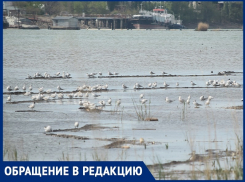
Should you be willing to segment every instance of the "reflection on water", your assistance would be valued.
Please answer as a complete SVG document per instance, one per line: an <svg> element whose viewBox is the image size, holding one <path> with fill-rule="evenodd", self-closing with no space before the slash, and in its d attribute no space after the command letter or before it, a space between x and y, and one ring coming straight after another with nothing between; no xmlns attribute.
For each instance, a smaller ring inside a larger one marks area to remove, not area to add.
<svg viewBox="0 0 245 182"><path fill-rule="evenodd" d="M206 87L205 82L209 80L234 80L239 83L243 84L243 73L236 73L228 76L168 77L96 78L88 80L86 73L100 72L108 76L108 71L117 72L121 75L149 75L150 70L159 75L164 71L170 74L203 74L218 73L218 71L231 71L242 72L243 50L242 31L221 31L196 32L191 30L181 31L92 31L83 30L77 31L57 31L43 30L37 31L25 30L3 30L3 88L5 93L8 85L21 87L26 83L27 89L31 83L35 94L41 86L56 92L58 84L67 91L74 91L77 87L85 84L91 86L109 84L109 92L99 92L100 97L94 99L90 93L89 101L97 104L102 100L107 101L110 97L113 101L111 106L105 106L104 110L109 112L88 112L84 110L79 110L79 99L67 99L36 103L35 110L52 112L14 112L18 110L27 110L31 102L16 104L6 104L7 95L3 95L3 124L4 140L28 155L30 160L58 160L62 157L62 153L69 155L69 160L95 160L95 154L106 160L142 160L148 164L154 163L158 157L163 162L185 160L189 158L189 153L194 150L198 153L204 153L205 149L214 148L223 149L235 147L236 134L242 135L243 110L229 110L224 108L231 106L242 105L241 99L243 94L240 88L183 88L174 88L179 81L179 87L191 87L190 81L195 82L198 87ZM71 138L53 137L44 135L44 126L50 125L54 129L62 129L73 128L76 121L82 126L89 124L95 124L116 129L82 130L75 132L69 132L65 134L88 137L89 140L78 140ZM143 93L150 104L150 110L151 116L158 118L158 121L138 121L132 99L140 107L139 95ZM106 149L102 147L111 143L104 139L116 138L139 141L140 137L155 144L148 143L146 148L142 145L130 145L130 149L115 148L111 149ZM53 77L55 73L64 71L71 73L72 79L25 79L28 74L33 75L37 72L42 73L47 72ZM147 88L149 83L157 82L158 87L163 87L164 80L171 87L167 89L134 90L133 85L137 82ZM204 102L198 100L201 95L215 97L210 103L210 107L206 107ZM178 100L179 95L186 99L191 94L191 105L180 104ZM12 101L30 100L31 96L12 95ZM122 102L118 112L115 112L115 103L119 98ZM194 108L193 101L195 100L203 105L198 108ZM166 96L175 101L170 104L165 102ZM129 89L123 91L122 84L128 85ZM98 138L104 138L101 142ZM165 144L169 144L167 150Z"/></svg>

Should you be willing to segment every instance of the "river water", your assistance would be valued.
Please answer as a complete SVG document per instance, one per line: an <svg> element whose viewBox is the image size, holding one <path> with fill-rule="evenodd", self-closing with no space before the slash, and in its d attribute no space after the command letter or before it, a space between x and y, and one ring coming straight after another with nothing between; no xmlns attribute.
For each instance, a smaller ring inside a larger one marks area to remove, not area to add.
<svg viewBox="0 0 245 182"><path fill-rule="evenodd" d="M13 88L18 85L20 90L25 83L27 88L32 84L33 92L38 93L38 88L42 87L46 90L58 91L57 86L59 85L66 91L74 91L78 86L87 85L108 84L108 92L96 92L100 97L94 98L90 95L88 100L97 104L101 100L112 99L112 106L107 106L100 112L90 112L79 109L79 99L66 99L47 102L45 101L36 103L34 110L47 112L14 112L21 110L31 110L27 107L32 103L31 96L17 95L12 95L12 101L30 101L16 104L6 104L7 94L3 94L3 130L4 148L16 148L19 155L28 155L28 161L48 161L65 160L63 156L68 160L142 160L147 164L153 164L157 162L183 161L188 159L192 150L199 154L204 153L206 149L217 149L224 150L228 148L235 151L236 134L243 138L243 110L226 109L226 107L244 105L241 101L243 97L242 87L216 88L212 86L206 87L205 82L209 80L234 80L243 86L243 31L215 31L199 32L191 30L176 31L154 30L71 30L67 31L43 30L15 30L8 29L3 31L3 92L6 92L6 88L9 84ZM88 78L86 73L99 72L108 75L108 71L117 72L121 75L149 75L150 70L160 75L163 71L173 75L201 75L216 74L220 71L233 71L237 72L230 75L186 77L135 77L113 78ZM72 138L53 137L46 135L43 128L48 125L55 129L67 129L74 128L75 121L79 122L79 128L88 124L94 124L105 127L104 129L61 132L59 134L84 136L89 140L79 140ZM158 121L138 121L133 102L140 107L139 97L142 93L148 101L146 105L150 110L151 117L158 118ZM136 140L139 144L139 138L144 138L146 145L139 145L127 144L130 149L114 148L108 149L104 147L112 142L105 139L114 139ZM43 73L47 71L52 77L55 73L65 71L71 74L72 79L25 79L29 73L32 77L36 72ZM163 87L164 81L171 86L166 89L150 89L134 90L133 87L136 82L148 88L148 83L157 82L158 87ZM201 95L214 97L209 107L205 107L205 102L198 100ZM191 104L185 106L178 101L178 95L185 99L191 94ZM121 98L120 112L115 112L115 102ZM165 96L175 101L170 104L165 102ZM194 108L193 101L203 104L198 108ZM123 83L129 87L126 91L121 88ZM194 81L197 85L192 87L190 81ZM179 82L180 88L176 87L175 83ZM10 160L6 155L3 160Z"/></svg>

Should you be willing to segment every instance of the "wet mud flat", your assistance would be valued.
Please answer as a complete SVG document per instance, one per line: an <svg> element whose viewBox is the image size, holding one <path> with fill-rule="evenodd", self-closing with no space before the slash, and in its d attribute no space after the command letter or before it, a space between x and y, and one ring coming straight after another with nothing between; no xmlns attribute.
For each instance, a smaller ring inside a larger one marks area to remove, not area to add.
<svg viewBox="0 0 245 182"><path fill-rule="evenodd" d="M220 162L229 161L235 162L240 161L243 157L243 150L239 151L240 152L229 150L207 149L204 154L200 154L192 153L190 158L184 161L172 161L165 163L159 163L151 165L147 165L148 168L152 173L156 179L166 179L170 180L177 179L183 180L184 179L222 179L223 176L226 179L234 178L234 169L232 168L222 169ZM182 166L181 168L185 168L185 170L179 170L173 168L178 168ZM200 166L205 169L200 170L199 167ZM243 171L243 168L240 168L239 171Z"/></svg>
<svg viewBox="0 0 245 182"><path fill-rule="evenodd" d="M236 151L225 149L227 150L215 149L206 149L204 153L200 154L193 152L189 155L191 156L185 160L176 161L174 160L168 162L162 163L161 162L152 164L147 166L148 168L156 179L192 179L198 176L198 179L207 179L206 169L199 169L200 165L201 167L212 166L208 168L209 172L207 173L212 176L210 179L219 179L219 175L228 175L232 176L233 172L233 167L229 170L225 169L221 169L220 164L222 162L229 160L234 162L236 160L242 160L239 158L243 157L243 150L242 145L240 149ZM148 147L155 145L156 146L162 145L164 143L159 142L139 140L134 139L118 138L93 138L82 136L73 135L67 134L58 134L58 132L75 132L95 130L110 130L119 129L119 127L107 127L96 124L87 124L83 126L78 128L62 129L55 129L50 133L46 133L46 136L59 137L66 138L70 138L78 140L82 140L84 142L87 140L93 140L110 142L109 144L94 148L102 148L111 150L118 149L129 150L133 150L132 148L139 146L148 151ZM192 166L197 166L191 171ZM200 142L210 142L208 141L197 141ZM212 141L215 142L223 142L221 141Z"/></svg>
<svg viewBox="0 0 245 182"><path fill-rule="evenodd" d="M82 127L78 128L62 129L55 129L51 131L53 132L46 132L45 134L48 136L58 137L67 138L71 138L79 140L94 140L111 142L110 144L102 146L102 148L108 149L119 148L129 149L130 147L130 145L141 145L145 147L146 149L147 145L152 145L156 144L154 141L149 141L145 142L144 140L139 140L133 139L135 140L129 140L125 138L92 138L74 135L62 134L55 133L58 132L78 132L82 131L101 130L117 130L120 128L117 126L111 127L107 127L96 124L87 124ZM154 129L137 129L135 128L131 130L156 130ZM159 144L161 143L159 142L156 143Z"/></svg>
<svg viewBox="0 0 245 182"><path fill-rule="evenodd" d="M101 126L97 124L87 124L83 126L78 128L64 129L56 129L52 131L55 132L67 132L65 131L77 132L83 130L87 131L88 130L94 130L109 129L114 129L119 127L114 126L116 127L109 127Z"/></svg>

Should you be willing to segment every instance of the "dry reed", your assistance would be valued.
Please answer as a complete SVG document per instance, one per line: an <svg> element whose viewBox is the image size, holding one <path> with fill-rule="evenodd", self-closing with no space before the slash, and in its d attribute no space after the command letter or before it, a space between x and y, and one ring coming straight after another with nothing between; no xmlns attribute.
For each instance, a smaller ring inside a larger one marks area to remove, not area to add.
<svg viewBox="0 0 245 182"><path fill-rule="evenodd" d="M209 27L210 26L206 23L200 22L198 24L197 31L207 31L207 30Z"/></svg>

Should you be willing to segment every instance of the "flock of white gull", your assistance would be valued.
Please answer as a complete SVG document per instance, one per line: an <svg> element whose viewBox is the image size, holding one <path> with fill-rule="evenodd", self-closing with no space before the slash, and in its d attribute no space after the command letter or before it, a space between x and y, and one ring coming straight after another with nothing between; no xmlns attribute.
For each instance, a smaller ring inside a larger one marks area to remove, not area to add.
<svg viewBox="0 0 245 182"><path fill-rule="evenodd" d="M42 74L38 72L36 73L32 76L28 74L27 77L28 78L30 79L35 78L51 78L52 76L46 72L42 75ZM66 74L63 70L62 78L69 78L71 76L70 73L67 72ZM59 77L60 76L60 72L56 72L58 73L54 74L55 77Z"/></svg>
<svg viewBox="0 0 245 182"><path fill-rule="evenodd" d="M95 75L97 75L97 73L91 73L87 73L87 76L90 78L95 78ZM111 76L116 76L120 74L116 72L112 72L108 71L108 75ZM150 71L150 73L151 75L156 74L154 72ZM163 75L167 74L167 73L163 71L162 74ZM102 73L100 72L98 73L101 77L102 75Z"/></svg>
<svg viewBox="0 0 245 182"><path fill-rule="evenodd" d="M47 101L50 99L56 99L56 97L59 99L63 99L65 95L62 91L63 89L59 86L56 87L60 93L52 93L51 89L44 91L44 87L38 88L39 92L37 95L33 95L32 96L32 85L29 86L29 91L24 83L22 89L25 93L22 95L27 96L31 95L31 98L34 102L30 105L28 107L33 110L34 106L35 108L35 101L39 101L43 100ZM78 97L79 98L84 98L82 97L88 98L91 93L94 98L101 96L92 91L107 90L109 85L105 85L98 85L92 86L84 85L78 87L75 93L65 94L70 99ZM80 100L79 105L86 109L92 110L97 109L103 109L104 106L113 104L110 97L108 101L100 100L98 105L87 100ZM221 80L223 81L215 80L210 80L206 82L206 87L211 85L217 87L217 86L224 87L241 87L241 85L235 81L228 79L227 81ZM209 107L210 101L214 98L211 96L205 97L201 96L199 101L205 101L205 105ZM181 104L190 104L191 95L185 100L180 95L178 99ZM18 91L20 90L17 85L13 90L11 86L7 86L6 90L9 92L13 91ZM144 94L140 94L140 100L141 104L145 104L148 100L144 98ZM35 73L34 77L45 77L49 77L49 74L45 73L44 72L44 76L39 73ZM157 88L157 82L152 83L148 83L148 87L153 88ZM132 89L144 88L143 86L136 82ZM197 103L195 99L192 104L197 108L203 104ZM171 103L175 101L170 99L166 96L165 100L167 103ZM44 128L46 132L52 131L52 127L48 126ZM118 108L121 103L121 99L118 99L115 103ZM63 72L63 78L70 76L70 74ZM166 88L171 86L164 81L163 86ZM7 98L7 102L11 102L11 94ZM128 88L125 84L121 84L123 89L127 89ZM118 73L114 73L109 72L109 75L118 75ZM79 123L75 122L75 128L79 127ZM93 76L97 74L97 73L92 73L87 76ZM194 86L196 85L192 80L190 85ZM59 76L60 74L59 72L54 75ZM179 84L177 81L176 85L178 88ZM50 94L45 96L43 93ZM150 72L151 75L156 73ZM167 74L164 71L163 74ZM103 73L99 73L101 75ZM83 92L85 92L83 96Z"/></svg>

